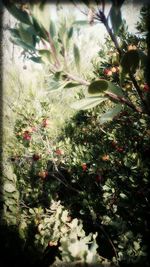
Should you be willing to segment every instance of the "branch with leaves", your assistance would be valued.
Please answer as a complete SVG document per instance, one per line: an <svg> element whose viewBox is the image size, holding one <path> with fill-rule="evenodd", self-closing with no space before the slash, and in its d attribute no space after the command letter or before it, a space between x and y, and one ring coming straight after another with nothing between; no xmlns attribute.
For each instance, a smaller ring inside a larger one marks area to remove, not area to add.
<svg viewBox="0 0 150 267"><path fill-rule="evenodd" d="M111 119L126 106L139 113L150 114L149 106L135 77L136 72L140 67L144 67L147 61L147 55L142 51L134 48L126 51L120 47L118 40L117 35L122 25L121 7L124 1L112 1L112 3L108 16L105 15L105 1L101 1L100 4L96 2L97 6L96 9L90 2L85 4L88 11L83 13L87 16L87 21L79 21L79 24L89 24L93 25L94 21L98 21L104 25L113 44L119 56L118 62L120 71L118 83L111 82L103 78L91 82L75 74L70 71L71 68L69 55L73 53L74 57L74 64L78 73L80 73L80 51L76 43L73 42L73 36L74 32L77 34L78 21L73 22L68 26L65 20L61 22L57 30L50 16L47 18L45 8L41 7L41 5L30 4L24 9L18 4L11 4L7 5L4 0L5 5L8 10L19 22L15 28L9 28L12 36L11 40L13 43L22 47L27 58L37 63L43 63L48 65L51 73L53 74L55 84L55 88L51 89L60 89L73 87L82 85L88 88L88 96L72 104L72 107L76 109L88 109L101 104L105 101L107 104L107 100L111 101L114 106L115 112L111 114ZM126 79L130 79L133 87L137 94L137 102L141 101L141 105L138 104L130 99L128 93L124 87L124 83ZM90 22L88 18L89 13L92 9L92 24ZM73 1L74 5L78 8L78 6L75 1ZM43 48L41 48L41 44L45 44Z"/></svg>

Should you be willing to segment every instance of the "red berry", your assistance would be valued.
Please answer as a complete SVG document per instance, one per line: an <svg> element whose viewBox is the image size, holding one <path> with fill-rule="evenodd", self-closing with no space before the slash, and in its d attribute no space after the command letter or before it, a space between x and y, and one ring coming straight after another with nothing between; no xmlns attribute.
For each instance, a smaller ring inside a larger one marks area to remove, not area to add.
<svg viewBox="0 0 150 267"><path fill-rule="evenodd" d="M109 69L104 69L104 75L111 76L112 75L112 71Z"/></svg>
<svg viewBox="0 0 150 267"><path fill-rule="evenodd" d="M82 170L85 171L87 170L87 166L86 163L83 163L82 166Z"/></svg>
<svg viewBox="0 0 150 267"><path fill-rule="evenodd" d="M34 161L38 161L40 158L41 157L37 154L34 154L32 158L33 158Z"/></svg>
<svg viewBox="0 0 150 267"><path fill-rule="evenodd" d="M63 155L64 153L62 150L58 149L56 149L55 153L58 155Z"/></svg>
<svg viewBox="0 0 150 267"><path fill-rule="evenodd" d="M124 151L123 147L117 147L116 150L121 153Z"/></svg>
<svg viewBox="0 0 150 267"><path fill-rule="evenodd" d="M148 84L145 84L143 89L145 93L146 92L149 92L150 90L150 88Z"/></svg>

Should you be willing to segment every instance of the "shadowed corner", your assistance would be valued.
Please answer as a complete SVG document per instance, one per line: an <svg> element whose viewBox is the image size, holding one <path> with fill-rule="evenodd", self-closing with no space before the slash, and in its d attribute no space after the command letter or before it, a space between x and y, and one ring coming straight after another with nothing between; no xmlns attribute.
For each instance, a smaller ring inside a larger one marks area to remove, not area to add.
<svg viewBox="0 0 150 267"><path fill-rule="evenodd" d="M3 48L2 43L3 33L2 29L3 19L3 9L2 5L1 0L0 1L0 220L2 219L3 211L3 200L2 196L3 184L2 176L3 170L3 163L2 165L3 159L2 153L3 149Z"/></svg>

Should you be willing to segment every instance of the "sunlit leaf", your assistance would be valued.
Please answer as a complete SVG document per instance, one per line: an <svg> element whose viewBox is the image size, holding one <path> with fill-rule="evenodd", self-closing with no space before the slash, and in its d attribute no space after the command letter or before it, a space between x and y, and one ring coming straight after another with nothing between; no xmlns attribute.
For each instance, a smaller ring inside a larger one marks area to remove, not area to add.
<svg viewBox="0 0 150 267"><path fill-rule="evenodd" d="M77 101L72 104L71 105L72 108L78 110L86 110L94 107L98 105L107 100L107 98L101 97L88 97L90 98L85 98Z"/></svg>
<svg viewBox="0 0 150 267"><path fill-rule="evenodd" d="M51 16L50 9L50 5L51 4L47 3L42 6L42 8L40 8L40 4L38 2L37 4L33 4L32 7L32 13L33 15L37 20L45 29L48 33L49 32L50 26Z"/></svg>
<svg viewBox="0 0 150 267"><path fill-rule="evenodd" d="M112 121L115 116L119 114L122 109L122 105L121 104L117 104L115 107L109 110L100 117L100 122L101 124L105 123L109 121Z"/></svg>
<svg viewBox="0 0 150 267"><path fill-rule="evenodd" d="M51 55L50 51L45 49L40 49L42 50L38 50L39 54L40 54L41 58L42 61L47 64L48 63L50 63L51 59Z"/></svg>
<svg viewBox="0 0 150 267"><path fill-rule="evenodd" d="M3 188L4 190L5 191L9 193L11 193L15 191L16 191L16 189L14 185L10 183L5 183Z"/></svg>
<svg viewBox="0 0 150 267"><path fill-rule="evenodd" d="M66 88L71 88L79 86L81 86L81 84L79 83L69 82L63 87Z"/></svg>

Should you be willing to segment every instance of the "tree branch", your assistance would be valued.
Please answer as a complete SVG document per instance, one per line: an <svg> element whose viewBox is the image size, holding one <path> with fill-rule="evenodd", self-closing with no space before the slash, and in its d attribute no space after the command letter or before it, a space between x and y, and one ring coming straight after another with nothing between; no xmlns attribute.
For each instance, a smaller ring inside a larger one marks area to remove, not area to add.
<svg viewBox="0 0 150 267"><path fill-rule="evenodd" d="M133 103L126 99L126 98L118 96L116 94L109 92L110 93L105 93L105 95L106 95L111 99L115 100L121 103L125 104L137 112L142 113L142 109L139 107L134 106Z"/></svg>

